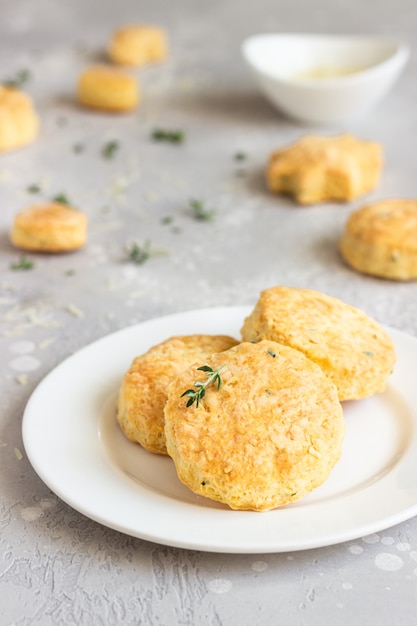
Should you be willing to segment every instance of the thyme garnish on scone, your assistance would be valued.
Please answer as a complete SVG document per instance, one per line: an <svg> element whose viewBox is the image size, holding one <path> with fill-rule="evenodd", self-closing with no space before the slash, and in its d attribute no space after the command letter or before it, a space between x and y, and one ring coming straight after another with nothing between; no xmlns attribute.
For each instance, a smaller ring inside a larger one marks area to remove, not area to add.
<svg viewBox="0 0 417 626"><path fill-rule="evenodd" d="M195 401L197 409L200 402L204 397L206 393L206 388L210 385L217 385L217 389L220 390L222 383L220 373L226 366L224 365L217 369L214 369L207 365L198 367L197 370L206 372L207 380L203 382L197 380L194 384L195 389L187 389L180 397L188 396L186 407L190 407Z"/></svg>

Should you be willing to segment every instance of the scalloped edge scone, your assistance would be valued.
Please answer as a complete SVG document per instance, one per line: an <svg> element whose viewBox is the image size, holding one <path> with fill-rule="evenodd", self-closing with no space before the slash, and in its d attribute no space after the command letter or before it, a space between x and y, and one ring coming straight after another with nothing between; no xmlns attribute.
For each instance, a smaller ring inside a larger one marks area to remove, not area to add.
<svg viewBox="0 0 417 626"><path fill-rule="evenodd" d="M33 142L38 137L40 123L39 118L34 108L32 100L25 92L15 88L0 85L0 152L4 152L22 147Z"/></svg>
<svg viewBox="0 0 417 626"><path fill-rule="evenodd" d="M266 173L266 179L269 190L275 193L292 196L298 203L306 205L333 201L344 202L352 200L376 188L380 178L383 157L381 145L375 142L362 140L347 134L334 137L305 136L293 144L276 151L270 157Z"/></svg>
<svg viewBox="0 0 417 626"><path fill-rule="evenodd" d="M417 200L405 199L390 199L364 206L351 213L345 225L344 231L339 243L339 247L342 257L349 266L362 273L393 280L405 281L417 278Z"/></svg>
<svg viewBox="0 0 417 626"><path fill-rule="evenodd" d="M107 66L102 65L89 67L82 72L78 79L77 94L78 101L84 106L99 111L114 113L121 113L130 111L134 109L138 106L140 99L139 85L137 79L117 69Z"/></svg>
<svg viewBox="0 0 417 626"><path fill-rule="evenodd" d="M146 353L135 358L123 379L119 393L117 419L123 432L129 440L140 444L149 451L158 454L167 454L164 429L164 408L167 397L167 388L174 378L190 365L199 360L203 360L213 353L226 350L236 345L238 340L228 336L195 334L195 335L170 337L164 341L150 348Z"/></svg>
<svg viewBox="0 0 417 626"><path fill-rule="evenodd" d="M245 320L241 331L243 340L256 342L265 339L273 340L301 351L307 357L319 365L336 386L341 401L363 398L384 391L387 381L396 361L395 348L392 340L383 328L363 311L332 297L317 291L283 286L279 286L263 290L254 309Z"/></svg>
<svg viewBox="0 0 417 626"><path fill-rule="evenodd" d="M51 202L31 206L20 212L15 216L10 236L11 242L18 248L33 251L56 253L69 252L81 248L86 242L88 220L85 214L76 209L60 203Z"/></svg>
<svg viewBox="0 0 417 626"><path fill-rule="evenodd" d="M319 367L298 351L271 341L262 341L256 344L244 342L221 354L216 354L185 370L170 384L165 411L165 429L168 453L172 457L180 480L195 493L225 504L234 509L264 511L299 500L325 481L340 457L345 431L342 409L338 399L336 388ZM220 389L215 385L208 386L202 400L189 406L183 393L198 381L204 382L205 373L197 370L198 365L204 364L216 370L222 367Z"/></svg>
<svg viewBox="0 0 417 626"><path fill-rule="evenodd" d="M157 26L146 24L133 24L118 28L112 35L108 48L108 54L110 59L115 63L123 65L135 66L139 66L162 61L166 59L167 55L167 36L164 30Z"/></svg>

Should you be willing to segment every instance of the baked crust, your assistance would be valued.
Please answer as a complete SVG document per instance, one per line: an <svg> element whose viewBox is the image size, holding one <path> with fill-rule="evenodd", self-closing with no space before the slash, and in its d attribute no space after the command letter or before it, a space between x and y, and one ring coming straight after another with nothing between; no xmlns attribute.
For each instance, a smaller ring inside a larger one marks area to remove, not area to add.
<svg viewBox="0 0 417 626"><path fill-rule="evenodd" d="M319 365L336 386L341 401L364 398L383 391L396 360L394 345L391 339L382 327L364 312L337 299L314 290L278 286L263 291L252 313L245 319L242 331L242 341L273 340L301 351L310 359Z"/></svg>
<svg viewBox="0 0 417 626"><path fill-rule="evenodd" d="M377 143L358 139L348 134L333 137L307 136L290 146L274 152L269 159L266 175L267 185L270 191L291 196L299 203L307 205L324 202L337 201L343 202L352 200L368 192L376 187L379 181L382 165L382 147Z"/></svg>
<svg viewBox="0 0 417 626"><path fill-rule="evenodd" d="M153 25L137 24L135 25L127 25L116 30L113 34L109 43L108 52L110 59L115 63L123 65L135 66L139 66L162 61L167 57L167 37L165 31L161 28Z"/></svg>
<svg viewBox="0 0 417 626"><path fill-rule="evenodd" d="M205 362L214 369L226 366L221 372L222 387L209 386L198 407L194 404L186 408L187 398L181 396L184 391L193 386L196 380L204 381L205 375L192 366L179 375L170 385L165 410L165 428L168 453L173 459L180 480L195 493L226 504L233 509L267 510L298 500L325 481L340 457L345 429L342 411L335 387L318 366L298 351L271 341L262 341L256 344L244 342L222 354L211 355Z"/></svg>
<svg viewBox="0 0 417 626"><path fill-rule="evenodd" d="M367 274L394 280L409 280L417 278L417 200L403 199L391 199L361 207L350 215L345 225L344 232L339 243L340 252L346 263L358 271Z"/></svg>
<svg viewBox="0 0 417 626"><path fill-rule="evenodd" d="M0 152L8 151L22 147L33 142L38 137L40 123L39 118L33 106L31 98L25 93L17 89L0 86Z"/></svg>
<svg viewBox="0 0 417 626"><path fill-rule="evenodd" d="M121 428L128 439L140 444L151 452L159 454L167 454L164 429L164 407L167 397L167 389L171 381L187 367L197 361L204 362L210 354L226 350L237 344L236 340L228 336L216 335L191 335L172 337L153 347L146 353L135 358L123 379L119 395L117 417Z"/></svg>
<svg viewBox="0 0 417 626"><path fill-rule="evenodd" d="M135 78L114 68L106 66L93 66L85 70L80 76L78 82L78 99L81 104L87 107L100 111L119 113L126 112L134 109L138 106L140 98L138 82Z"/></svg>
<svg viewBox="0 0 417 626"><path fill-rule="evenodd" d="M10 236L12 243L19 248L32 251L49 252L67 252L78 249L85 244L87 233L87 218L85 214L75 209L60 203L47 203L31 206L16 215Z"/></svg>

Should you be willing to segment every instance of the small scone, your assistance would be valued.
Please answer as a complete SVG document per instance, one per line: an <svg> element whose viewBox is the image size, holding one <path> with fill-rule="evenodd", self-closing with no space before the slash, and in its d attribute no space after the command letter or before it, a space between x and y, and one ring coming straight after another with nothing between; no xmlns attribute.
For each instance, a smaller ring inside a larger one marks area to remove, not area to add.
<svg viewBox="0 0 417 626"><path fill-rule="evenodd" d="M417 278L417 200L394 199L380 202L362 207L351 214L346 223L344 231L339 244L341 254L346 263L359 272L394 280L409 280Z"/></svg>
<svg viewBox="0 0 417 626"><path fill-rule="evenodd" d="M115 63L123 65L138 66L144 65L150 63L163 61L167 55L167 39L165 31L162 28L150 25L127 25L116 30L111 39L108 49L108 53L111 60Z"/></svg>
<svg viewBox="0 0 417 626"><path fill-rule="evenodd" d="M266 176L268 189L273 192L293 196L298 203L306 205L332 201L350 201L370 191L378 184L382 167L382 147L377 143L358 139L347 134L333 137L307 136L290 146L274 152L269 159Z"/></svg>
<svg viewBox="0 0 417 626"><path fill-rule="evenodd" d="M94 66L86 69L80 76L78 83L78 99L81 104L89 108L101 111L120 113L132 110L137 107L140 98L138 82L135 78L116 69L105 66Z"/></svg>
<svg viewBox="0 0 417 626"><path fill-rule="evenodd" d="M25 250L56 253L73 251L83 246L86 240L87 226L87 218L84 213L60 203L53 202L29 207L15 216L10 238L13 244L17 247Z"/></svg>
<svg viewBox="0 0 417 626"><path fill-rule="evenodd" d="M263 291L252 313L245 319L242 331L242 341L259 341L263 339L273 340L301 351L307 357L319 365L337 387L340 401L364 398L383 391L396 360L395 350L392 340L381 326L364 312L335 298L314 290L277 286Z"/></svg>
<svg viewBox="0 0 417 626"><path fill-rule="evenodd" d="M39 130L39 118L33 106L32 101L27 94L17 89L13 88L4 87L0 85L0 152L16 149L26 145L32 142L37 138Z"/></svg>
<svg viewBox="0 0 417 626"><path fill-rule="evenodd" d="M345 430L343 415L335 387L318 366L308 359L300 352L271 341L262 341L256 344L242 343L222 354L214 354L204 362L214 369L225 366L221 373L222 384L219 390L217 385L208 386L204 397L197 408L196 403L187 407L187 398L180 396L198 381L204 381L205 373L197 370L195 365L187 369L170 385L165 412L165 428L168 453L173 458L180 480L194 492L225 504L234 509L267 510L298 500L324 482L340 457Z"/></svg>
<svg viewBox="0 0 417 626"><path fill-rule="evenodd" d="M203 361L212 353L225 351L236 345L237 341L229 336L213 335L192 335L172 337L153 347L146 353L134 359L130 368L123 378L119 394L117 419L123 432L129 440L140 444L149 451L158 454L167 454L164 429L164 408L167 397L167 389L172 380L186 368L196 361Z"/></svg>

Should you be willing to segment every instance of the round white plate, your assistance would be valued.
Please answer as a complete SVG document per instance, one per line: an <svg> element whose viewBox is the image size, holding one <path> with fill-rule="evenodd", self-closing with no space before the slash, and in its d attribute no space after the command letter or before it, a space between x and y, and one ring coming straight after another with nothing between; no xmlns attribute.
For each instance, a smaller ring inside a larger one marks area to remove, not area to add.
<svg viewBox="0 0 417 626"><path fill-rule="evenodd" d="M164 317L121 330L86 347L64 361L41 382L28 402L23 419L23 439L27 455L38 475L57 495L75 509L101 524L133 536L167 545L207 551L237 553L272 553L319 547L349 540L387 528L417 514L417 387L415 377L417 366L417 339L392 329L387 329L396 344L398 362L385 393L368 399L344 404L347 431L342 458L325 484L297 503L268 512L233 511L218 503L195 495L179 482L171 459L149 453L123 436L116 422L116 402L119 385L133 358L171 335L201 333L238 336L243 320L250 310L247 306L197 310Z"/></svg>

